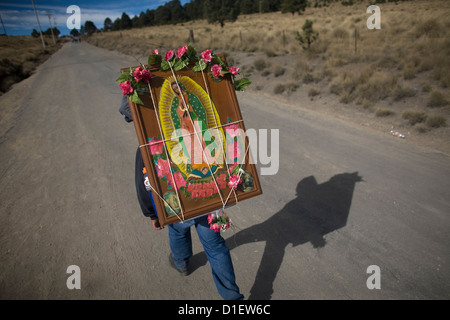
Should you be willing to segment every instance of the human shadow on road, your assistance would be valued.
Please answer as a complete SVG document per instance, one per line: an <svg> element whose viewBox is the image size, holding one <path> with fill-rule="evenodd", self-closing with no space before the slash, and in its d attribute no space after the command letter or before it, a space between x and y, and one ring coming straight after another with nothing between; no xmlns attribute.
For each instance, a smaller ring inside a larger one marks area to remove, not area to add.
<svg viewBox="0 0 450 320"><path fill-rule="evenodd" d="M250 294L249 300L257 299L264 300L270 299L273 292L273 284L283 260L285 249L289 244L296 246L309 242L316 248L323 248L326 244L325 235L346 226L356 182L363 181L357 172L334 175L329 181L319 184L313 176L305 178L299 182L296 189L297 197L288 203L279 211L266 221L243 230L227 240L227 245L231 250L240 245L261 241L266 241L264 253ZM206 264L206 257L203 252L193 257L191 264L194 268Z"/></svg>

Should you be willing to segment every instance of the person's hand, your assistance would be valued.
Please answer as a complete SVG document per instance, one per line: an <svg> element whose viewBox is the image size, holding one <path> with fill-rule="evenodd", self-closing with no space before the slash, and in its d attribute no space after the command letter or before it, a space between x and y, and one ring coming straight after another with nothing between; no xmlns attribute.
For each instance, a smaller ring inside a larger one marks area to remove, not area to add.
<svg viewBox="0 0 450 320"><path fill-rule="evenodd" d="M153 228L156 230L160 230L164 228L163 226L162 228L159 222L159 220L155 219L156 220L151 220Z"/></svg>

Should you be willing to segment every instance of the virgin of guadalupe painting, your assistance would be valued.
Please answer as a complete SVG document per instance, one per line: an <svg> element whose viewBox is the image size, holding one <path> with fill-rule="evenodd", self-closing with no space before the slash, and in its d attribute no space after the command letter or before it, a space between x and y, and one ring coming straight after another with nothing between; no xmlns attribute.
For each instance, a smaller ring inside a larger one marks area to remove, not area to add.
<svg viewBox="0 0 450 320"><path fill-rule="evenodd" d="M128 99L132 114L139 144L152 189L155 206L161 225L182 222L213 211L222 209L241 201L261 194L262 192L255 166L250 158L249 145L233 84L228 76L218 81L212 80L209 75L186 68L176 72L158 70L152 71L153 76L149 81L147 91L139 94L142 104Z"/></svg>
<svg viewBox="0 0 450 320"><path fill-rule="evenodd" d="M225 169L224 156L225 144L225 138L219 117L213 102L204 89L186 75L175 79L171 77L165 79L160 92L159 113L162 130L166 139L170 139L166 144L172 161L188 183L199 179L203 181L212 179L212 175L218 174L221 169Z"/></svg>

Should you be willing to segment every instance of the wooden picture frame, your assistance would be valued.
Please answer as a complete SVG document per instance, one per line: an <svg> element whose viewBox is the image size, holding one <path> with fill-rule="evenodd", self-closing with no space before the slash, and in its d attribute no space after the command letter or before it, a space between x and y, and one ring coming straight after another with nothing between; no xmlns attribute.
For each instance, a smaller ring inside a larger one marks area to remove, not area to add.
<svg viewBox="0 0 450 320"><path fill-rule="evenodd" d="M183 222L262 194L261 186L248 144L249 140L245 135L245 127L233 84L230 77L225 77L220 81L213 80L206 72L195 72L189 67L176 72L172 70L164 71L154 68L148 89L140 92L139 97L142 101L141 105L128 100L141 152L149 180L152 187L152 193L159 221L162 226L178 222ZM242 182L234 189L230 188L229 182L234 173Z"/></svg>

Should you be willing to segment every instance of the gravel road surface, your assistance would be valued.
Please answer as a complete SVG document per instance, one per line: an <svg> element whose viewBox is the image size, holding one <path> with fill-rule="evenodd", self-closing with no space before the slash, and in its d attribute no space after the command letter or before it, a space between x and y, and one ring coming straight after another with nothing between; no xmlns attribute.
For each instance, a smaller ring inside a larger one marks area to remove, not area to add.
<svg viewBox="0 0 450 320"><path fill-rule="evenodd" d="M398 138L303 109L301 100L297 105L287 105L276 101L263 94L237 93L246 127L268 132L270 164L264 161L265 150L257 150L257 166L264 194L259 197L243 201L228 210L235 226L224 234L230 247L239 287L247 299L450 299L450 155L419 147ZM210 269L195 231L193 264L195 271L185 278L170 268L167 229L156 231L141 213L136 197L134 183L134 157L138 143L133 125L125 122L118 111L122 93L116 82L120 68L138 64L133 58L97 48L87 44L68 43L41 66L33 76L17 85L0 99L0 285L0 299L220 299L213 282ZM81 289L68 290L66 282L69 277L67 267L77 265L81 273ZM274 175L263 174L271 165L274 169L278 158L279 168ZM380 288L369 289L367 283L376 285L379 279Z"/></svg>

